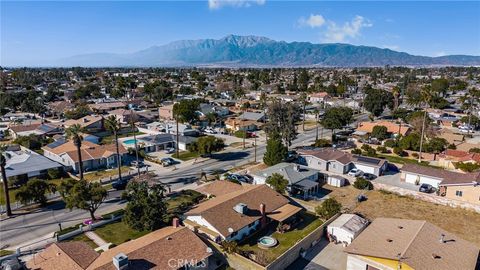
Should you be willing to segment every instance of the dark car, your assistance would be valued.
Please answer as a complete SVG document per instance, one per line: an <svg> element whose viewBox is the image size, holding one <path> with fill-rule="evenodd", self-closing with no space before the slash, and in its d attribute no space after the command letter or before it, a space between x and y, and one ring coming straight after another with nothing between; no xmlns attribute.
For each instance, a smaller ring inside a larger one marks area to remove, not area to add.
<svg viewBox="0 0 480 270"><path fill-rule="evenodd" d="M112 188L113 188L117 190L121 190L125 189L128 183L128 181L124 179L120 179L122 180L117 180L113 182L112 183Z"/></svg>
<svg viewBox="0 0 480 270"><path fill-rule="evenodd" d="M429 184L425 184L425 183L420 186L419 191L425 193L431 193L435 191L433 190L435 190L433 186Z"/></svg>
<svg viewBox="0 0 480 270"><path fill-rule="evenodd" d="M373 180L377 178L377 176L373 174L369 173L364 173L362 177L363 178L367 180Z"/></svg>
<svg viewBox="0 0 480 270"><path fill-rule="evenodd" d="M287 156L285 159L286 162L293 162L297 160L299 156L297 152L295 151L288 151Z"/></svg>

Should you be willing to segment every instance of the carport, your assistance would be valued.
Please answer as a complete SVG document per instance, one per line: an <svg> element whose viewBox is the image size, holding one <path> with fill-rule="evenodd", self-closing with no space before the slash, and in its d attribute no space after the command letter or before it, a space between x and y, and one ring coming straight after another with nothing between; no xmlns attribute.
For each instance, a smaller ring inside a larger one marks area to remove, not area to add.
<svg viewBox="0 0 480 270"><path fill-rule="evenodd" d="M308 197L313 195L317 193L319 189L319 183L308 179L304 179L294 184L292 187L294 190L299 191L303 194L304 199L308 198Z"/></svg>

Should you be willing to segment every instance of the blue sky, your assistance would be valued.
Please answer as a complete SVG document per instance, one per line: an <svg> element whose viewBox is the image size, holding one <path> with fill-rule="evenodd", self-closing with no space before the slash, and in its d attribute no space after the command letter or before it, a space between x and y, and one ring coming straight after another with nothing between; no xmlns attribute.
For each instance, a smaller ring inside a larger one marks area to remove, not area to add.
<svg viewBox="0 0 480 270"><path fill-rule="evenodd" d="M109 1L88 1L78 2L68 1L46 2L6 1L0 0L1 26L1 65L39 65L43 62L79 54L99 52L128 53L177 40L184 39L219 38L229 34L265 36L276 40L295 41L309 41L315 43L336 42L383 47L419 55L437 56L449 54L463 54L480 55L480 1L463 2L429 1L425 2L363 1L308 1L236 0L180 2L152 1L147 2Z"/></svg>

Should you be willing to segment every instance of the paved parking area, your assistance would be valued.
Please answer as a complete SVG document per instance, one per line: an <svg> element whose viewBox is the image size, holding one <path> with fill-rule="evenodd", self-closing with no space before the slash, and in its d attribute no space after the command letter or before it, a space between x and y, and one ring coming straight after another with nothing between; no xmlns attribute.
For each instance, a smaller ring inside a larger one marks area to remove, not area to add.
<svg viewBox="0 0 480 270"><path fill-rule="evenodd" d="M372 182L376 182L392 186L399 187L405 189L414 191L418 191L419 187L419 186L410 183L406 183L406 182L400 180L401 173L396 173L398 174L380 176L374 180L372 180Z"/></svg>
<svg viewBox="0 0 480 270"><path fill-rule="evenodd" d="M343 252L344 247L333 243L329 243L325 238L322 238L321 242L320 242L310 250L304 258L297 259L294 263L286 269L292 270L296 269L319 270L329 269L332 270L342 270L346 269L347 254Z"/></svg>

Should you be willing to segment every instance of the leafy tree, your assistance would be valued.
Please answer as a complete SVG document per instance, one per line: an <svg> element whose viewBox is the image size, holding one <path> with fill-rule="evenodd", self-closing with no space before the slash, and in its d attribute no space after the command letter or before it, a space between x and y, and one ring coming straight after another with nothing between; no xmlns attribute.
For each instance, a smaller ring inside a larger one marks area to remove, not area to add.
<svg viewBox="0 0 480 270"><path fill-rule="evenodd" d="M457 168L465 172L474 172L480 170L480 164L472 163L468 163L458 162L454 164L456 168Z"/></svg>
<svg viewBox="0 0 480 270"><path fill-rule="evenodd" d="M365 96L364 105L365 109L370 112L375 116L377 117L381 115L386 107L393 109L393 101L394 99L392 93L383 90L377 89L372 89L370 90L369 90L366 97Z"/></svg>
<svg viewBox="0 0 480 270"><path fill-rule="evenodd" d="M448 142L446 139L437 137L429 140L427 144L425 144L425 151L431 153L439 153L443 151L447 148L448 144Z"/></svg>
<svg viewBox="0 0 480 270"><path fill-rule="evenodd" d="M466 124L471 123L469 124L475 128L476 128L480 127L480 118L474 115L470 115L472 116L465 116L460 119L460 123L461 122Z"/></svg>
<svg viewBox="0 0 480 270"><path fill-rule="evenodd" d="M309 77L308 73L306 69L302 69L299 75L298 80L298 90L305 92L307 91L309 81Z"/></svg>
<svg viewBox="0 0 480 270"><path fill-rule="evenodd" d="M373 184L369 181L363 178L357 178L353 185L356 188L362 190L372 190L373 188Z"/></svg>
<svg viewBox="0 0 480 270"><path fill-rule="evenodd" d="M60 193L66 203L66 207L70 209L76 208L88 211L90 214L92 220L96 220L95 213L98 208L104 201L107 197L108 193L106 189L98 182L89 182L82 180L77 181L73 179L69 179L62 182L59 188Z"/></svg>
<svg viewBox="0 0 480 270"><path fill-rule="evenodd" d="M270 136L267 142L266 150L265 154L263 158L264 163L269 166L272 166L281 162L286 158L287 154L287 149L283 144L279 136Z"/></svg>
<svg viewBox="0 0 480 270"><path fill-rule="evenodd" d="M33 150L37 150L41 148L42 146L42 144L40 136L33 134L31 134L27 136L18 136L13 142L14 144L18 144L29 149Z"/></svg>
<svg viewBox="0 0 480 270"><path fill-rule="evenodd" d="M425 111L418 111L410 113L407 117L407 123L411 125L414 131L420 134L421 134L423 130L427 137L431 137L435 134L435 130L433 125L432 124L432 120L428 115L425 115ZM425 122L424 120L425 117Z"/></svg>
<svg viewBox="0 0 480 270"><path fill-rule="evenodd" d="M361 149L365 151L365 155L372 157L375 157L376 155L376 150L369 145L367 144L363 144L361 148Z"/></svg>
<svg viewBox="0 0 480 270"><path fill-rule="evenodd" d="M53 168L52 169L48 169L47 172L49 179L57 179L61 177L63 172L61 169Z"/></svg>
<svg viewBox="0 0 480 270"><path fill-rule="evenodd" d="M6 208L6 212L7 216L12 216L10 201L9 189L8 180L6 176L6 168L5 170L6 163L6 159L5 155L6 147L5 145L0 145L0 169L2 178L4 194Z"/></svg>
<svg viewBox="0 0 480 270"><path fill-rule="evenodd" d="M163 184L156 184L150 187L146 181L136 182L138 181L131 181L127 186L126 192L124 198L128 201L123 219L126 224L131 228L140 231L151 231L160 228L163 224L164 217L167 211L165 200L165 194L166 190Z"/></svg>
<svg viewBox="0 0 480 270"><path fill-rule="evenodd" d="M119 149L118 133L121 129L121 124L114 115L109 115L105 120L105 125L108 131L109 130L114 135L116 148L117 164L119 181L120 180L122 179L121 172L121 163L122 165Z"/></svg>
<svg viewBox="0 0 480 270"><path fill-rule="evenodd" d="M221 242L221 247L224 252L228 254L232 254L238 251L238 246L237 242L233 241L229 241L225 240Z"/></svg>
<svg viewBox="0 0 480 270"><path fill-rule="evenodd" d="M351 150L351 153L357 155L361 155L362 153L362 151L360 149L356 148L355 148Z"/></svg>
<svg viewBox="0 0 480 270"><path fill-rule="evenodd" d="M393 152L397 155L401 157L405 156L406 154L406 153L401 147L397 147L397 146L393 148Z"/></svg>
<svg viewBox="0 0 480 270"><path fill-rule="evenodd" d="M469 149L469 153L480 153L480 148L474 147L476 148L473 148Z"/></svg>
<svg viewBox="0 0 480 270"><path fill-rule="evenodd" d="M409 113L409 110L402 108L398 108L392 112L392 117L396 119L400 119L405 122L408 120L406 120Z"/></svg>
<svg viewBox="0 0 480 270"><path fill-rule="evenodd" d="M154 101L157 105L164 101L172 99L173 95L173 91L170 85L167 81L163 80L159 80L154 82L145 84L144 88L144 92L146 93L149 98L150 101Z"/></svg>
<svg viewBox="0 0 480 270"><path fill-rule="evenodd" d="M318 139L318 141L317 139L313 145L315 147L331 147L332 145L331 141L327 139Z"/></svg>
<svg viewBox="0 0 480 270"><path fill-rule="evenodd" d="M407 135L400 139L399 143L399 147L400 147L403 149L417 151L420 147L420 135L417 133L411 133Z"/></svg>
<svg viewBox="0 0 480 270"><path fill-rule="evenodd" d="M296 123L299 119L299 113L300 111L297 105L293 103L283 103L279 101L274 101L268 106L267 114L269 121L265 127L266 132L270 136L279 135L283 142L287 147L291 145L292 141L297 137L296 128Z"/></svg>
<svg viewBox="0 0 480 270"><path fill-rule="evenodd" d="M19 189L15 195L15 198L19 201L24 204L28 203L29 201L33 201L40 204L41 206L45 206L47 202L46 193L51 191L52 193L56 191L56 184L49 183L43 180L35 179L31 179L23 186Z"/></svg>
<svg viewBox="0 0 480 270"><path fill-rule="evenodd" d="M197 99L192 100L188 100L184 99L179 102L174 104L173 110L173 114L176 119L180 122L184 122L193 123L198 119L198 116L196 112L199 108L201 101Z"/></svg>
<svg viewBox="0 0 480 270"><path fill-rule="evenodd" d="M88 115L91 114L91 111L89 107L85 104L83 104L76 106L74 109L63 112L66 119L79 119Z"/></svg>
<svg viewBox="0 0 480 270"><path fill-rule="evenodd" d="M192 144L190 150L194 152L197 152L202 155L210 155L214 152L217 152L222 150L225 146L224 141L220 138L219 138L212 136L206 136L204 137L200 137L196 142Z"/></svg>
<svg viewBox="0 0 480 270"><path fill-rule="evenodd" d="M328 219L332 217L341 211L342 206L336 199L332 198L328 198L315 208L315 212L321 217L324 219Z"/></svg>
<svg viewBox="0 0 480 270"><path fill-rule="evenodd" d="M383 140L387 138L388 138L388 131L387 127L383 126L374 126L372 130L371 136L378 139L379 140Z"/></svg>
<svg viewBox="0 0 480 270"><path fill-rule="evenodd" d="M83 162L81 152L81 146L83 138L82 133L85 129L78 124L75 124L65 129L66 137L73 140L73 144L76 146L79 163L79 170L80 180L83 180Z"/></svg>
<svg viewBox="0 0 480 270"><path fill-rule="evenodd" d="M282 194L284 194L289 183L282 175L277 173L273 173L271 176L267 177L266 182L266 183L276 191Z"/></svg>
<svg viewBox="0 0 480 270"><path fill-rule="evenodd" d="M447 79L443 78L438 78L440 79L434 79L431 83L431 90L436 93L437 93L442 96L442 97L446 95L446 93L448 90L449 86L449 82Z"/></svg>
<svg viewBox="0 0 480 270"><path fill-rule="evenodd" d="M322 126L325 128L332 130L332 140L333 142L335 137L334 134L334 130L336 129L340 129L349 124L353 122L353 111L351 108L345 107L329 107L325 112L323 120L321 122Z"/></svg>

